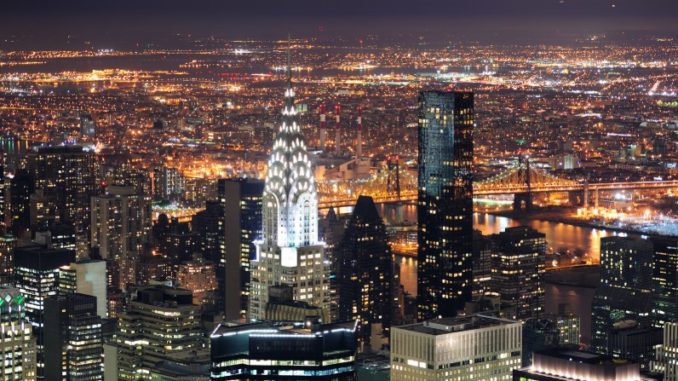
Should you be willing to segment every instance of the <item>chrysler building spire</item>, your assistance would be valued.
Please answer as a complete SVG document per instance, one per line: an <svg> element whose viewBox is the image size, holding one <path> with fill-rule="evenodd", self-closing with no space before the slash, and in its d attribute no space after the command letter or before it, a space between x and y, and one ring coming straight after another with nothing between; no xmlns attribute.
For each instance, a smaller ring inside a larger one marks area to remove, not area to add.
<svg viewBox="0 0 678 381"><path fill-rule="evenodd" d="M291 53L288 47L287 56L287 84L284 93L284 102L279 129L273 145L268 165L263 196L263 236L261 241L257 242L257 257L251 261L252 275L248 316L249 320L267 320L272 318L267 314L274 302L269 300L269 288L274 287L286 287L291 289L293 300L307 303L322 310L324 320L329 320L329 263L324 256L324 244L318 240L318 199L312 166L298 121L295 103L295 95L291 80Z"/></svg>

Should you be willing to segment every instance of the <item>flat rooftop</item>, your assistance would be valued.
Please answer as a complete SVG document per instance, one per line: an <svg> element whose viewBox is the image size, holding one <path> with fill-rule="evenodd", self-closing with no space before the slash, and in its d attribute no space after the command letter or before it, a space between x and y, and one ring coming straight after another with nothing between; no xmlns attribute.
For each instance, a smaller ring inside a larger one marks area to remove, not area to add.
<svg viewBox="0 0 678 381"><path fill-rule="evenodd" d="M434 335L440 335L458 332L485 328L495 326L497 326L520 323L517 321L479 314L450 318L445 318L435 319L419 323L396 327L398 329Z"/></svg>
<svg viewBox="0 0 678 381"><path fill-rule="evenodd" d="M612 357L591 352L576 350L578 349L568 348L556 347L554 348L549 348L541 350L535 352L535 355L539 355L551 357L574 362L597 365L610 365L617 366L626 365L632 363L631 361Z"/></svg>

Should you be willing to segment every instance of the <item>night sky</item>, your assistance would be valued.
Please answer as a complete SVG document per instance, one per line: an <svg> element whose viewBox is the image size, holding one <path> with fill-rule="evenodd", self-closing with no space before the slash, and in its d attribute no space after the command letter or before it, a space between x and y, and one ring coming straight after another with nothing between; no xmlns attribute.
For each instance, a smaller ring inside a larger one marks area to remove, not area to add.
<svg viewBox="0 0 678 381"><path fill-rule="evenodd" d="M678 1L674 0L392 0L250 0L246 1L210 0L32 0L3 1L0 7L0 34L22 43L60 44L67 36L90 39L99 44L114 44L129 40L153 39L178 33L189 33L197 36L212 35L229 38L244 37L281 37L290 32L299 36L338 36L356 37L369 34L389 35L396 37L401 34L424 35L432 39L475 39L500 42L545 41L597 33L631 36L638 34L678 35Z"/></svg>

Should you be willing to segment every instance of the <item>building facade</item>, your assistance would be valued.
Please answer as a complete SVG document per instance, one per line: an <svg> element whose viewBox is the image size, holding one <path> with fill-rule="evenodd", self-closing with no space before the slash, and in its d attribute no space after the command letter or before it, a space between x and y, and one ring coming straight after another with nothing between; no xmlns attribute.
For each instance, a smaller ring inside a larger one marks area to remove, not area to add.
<svg viewBox="0 0 678 381"><path fill-rule="evenodd" d="M118 325L114 341L117 347L118 379L135 381L142 380L152 380L151 372L156 370L157 364L165 362L180 364L187 364L199 362L202 356L208 362L202 331L200 327L200 307L192 304L192 294L188 290L163 286L147 286L134 291L134 295L125 312L118 314Z"/></svg>
<svg viewBox="0 0 678 381"><path fill-rule="evenodd" d="M666 323L663 328L663 344L657 348L655 361L652 362L651 369L654 372L664 374L664 381L678 381L678 322L672 322L670 323Z"/></svg>
<svg viewBox="0 0 678 381"><path fill-rule="evenodd" d="M472 380L511 380L513 370L520 368L522 343L521 322L482 315L471 315L457 318L445 318L392 328L391 337L391 381L400 381L455 380L459 381Z"/></svg>
<svg viewBox="0 0 678 381"><path fill-rule="evenodd" d="M591 345L595 352L603 354L609 354L609 337L614 328L615 323L632 320L638 323L643 327L649 326L651 322L650 314L653 306L653 286L652 282L653 270L653 247L650 241L638 238L616 237L606 237L601 239L601 282L594 295L592 310L592 334Z"/></svg>
<svg viewBox="0 0 678 381"><path fill-rule="evenodd" d="M678 237L664 237L652 239L654 249L653 290L654 288L653 323L655 327L661 327L667 322L678 321Z"/></svg>
<svg viewBox="0 0 678 381"><path fill-rule="evenodd" d="M44 379L44 352L45 300L49 297L58 295L59 289L59 269L75 261L75 252L71 250L59 249L49 249L39 245L16 248L14 258L15 284L25 299L25 312L27 319L33 327L33 333L36 339L37 357L37 379Z"/></svg>
<svg viewBox="0 0 678 381"><path fill-rule="evenodd" d="M391 251L387 239L386 228L371 197L365 196L360 196L349 220L342 240L335 251L335 261L338 265L336 271L338 279L339 313L339 321L358 320L358 335L362 338L368 338L372 332L371 325L379 326L383 332L387 333L391 323L391 316L394 305L392 292L393 288L393 264Z"/></svg>
<svg viewBox="0 0 678 381"><path fill-rule="evenodd" d="M544 280L546 256L546 245L545 235L528 227L506 228L502 233L492 237L495 247L491 256L491 288L500 298L507 318L523 320L529 318L538 318L543 315L545 306L544 301L545 295Z"/></svg>
<svg viewBox="0 0 678 381"><path fill-rule="evenodd" d="M47 299L45 305L44 345L45 351L45 380L82 381L88 381L103 380L103 345L101 317L97 316L97 297L76 293L66 295L54 296Z"/></svg>
<svg viewBox="0 0 678 381"><path fill-rule="evenodd" d="M264 189L264 182L256 179L221 179L218 184L218 194L223 213L223 233L219 244L222 254L219 260L218 277L220 284L220 289L223 293L226 320L245 320L249 302L251 271L250 261L256 257L256 249L255 242L262 239L262 200Z"/></svg>
<svg viewBox="0 0 678 381"><path fill-rule="evenodd" d="M310 321L303 323L277 325L270 323L254 323L235 326L219 325L211 335L211 367L210 376L212 381L238 380L271 380L284 381L311 380L356 381L355 364L356 346L355 331L356 327L354 322L321 325Z"/></svg>
<svg viewBox="0 0 678 381"><path fill-rule="evenodd" d="M432 91L421 93L419 99L419 117L418 134L419 138L418 213L418 320L425 320L441 316L455 316L471 298L472 276L472 241L473 235L472 178L473 143L472 136L474 121L473 94L468 92L451 92Z"/></svg>
<svg viewBox="0 0 678 381"><path fill-rule="evenodd" d="M0 363L0 373L3 380L8 381L35 381L37 376L36 361L36 342L32 332L32 326L25 316L25 304L26 300L23 294L16 288L0 287L0 352L4 358Z"/></svg>
<svg viewBox="0 0 678 381"><path fill-rule="evenodd" d="M96 158L93 150L84 146L72 145L54 146L39 147L29 154L28 162L32 177L35 181L35 189L43 191L45 195L53 195L56 199L56 206L62 221L73 224L78 238L78 254L83 257L86 252L88 239L90 206L90 198L96 191Z"/></svg>
<svg viewBox="0 0 678 381"><path fill-rule="evenodd" d="M512 380L517 381L572 381L585 380L608 381L639 381L647 379L641 377L639 364L633 362L614 358L594 353L581 351L567 347L557 347L535 352L531 367L514 370Z"/></svg>
<svg viewBox="0 0 678 381"><path fill-rule="evenodd" d="M151 226L151 207L147 199L132 187L108 186L106 194L91 198L91 247L98 249L100 256L111 264L109 275L112 279L112 289L125 290L127 285L136 283L137 266L139 259L143 253L144 244L147 242Z"/></svg>

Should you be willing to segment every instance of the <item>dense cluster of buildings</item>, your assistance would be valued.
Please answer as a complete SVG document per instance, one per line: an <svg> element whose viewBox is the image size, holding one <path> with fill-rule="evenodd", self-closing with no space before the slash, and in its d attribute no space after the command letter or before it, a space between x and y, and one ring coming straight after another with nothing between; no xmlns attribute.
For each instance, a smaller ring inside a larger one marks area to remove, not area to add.
<svg viewBox="0 0 678 381"><path fill-rule="evenodd" d="M335 105L336 137L328 140L324 105L321 114L321 142L304 138L305 106L297 103L289 65L277 132L245 131L233 142L273 142L265 166L265 180L260 180L259 147L232 147L246 163L236 171L239 176L195 179L185 174L197 169L183 162L188 134L158 145L168 157L161 163L112 147L91 144L100 133L95 116L79 115L79 142L29 144L19 136L3 140L0 257L0 322L2 329L0 373L7 379L38 380L356 380L364 353L376 354L387 363L391 380L611 380L677 379L678 241L675 237L608 237L601 239L600 282L593 299L591 343L583 342L581 319L565 307L557 314L546 314L545 291L548 244L544 234L529 227L512 227L490 236L473 229L474 143L477 139L476 93L469 91L421 91L418 100L418 119L398 115L397 125L413 124L418 146L403 147L403 157L416 158L417 186L416 258L417 297L404 293L392 245L393 230L388 228L374 199L361 194L348 214L332 207L320 214L316 162L358 173L372 164L362 153L383 154L372 149L379 137L363 131L361 110L356 113L357 144L339 129L341 106ZM570 146L554 166L567 171L579 166ZM188 106L176 126L181 132L195 131ZM156 117L151 127L139 134L166 134L166 121ZM544 151L535 144L521 153ZM121 133L107 130L106 140ZM305 87L298 90L307 99Z"/></svg>

